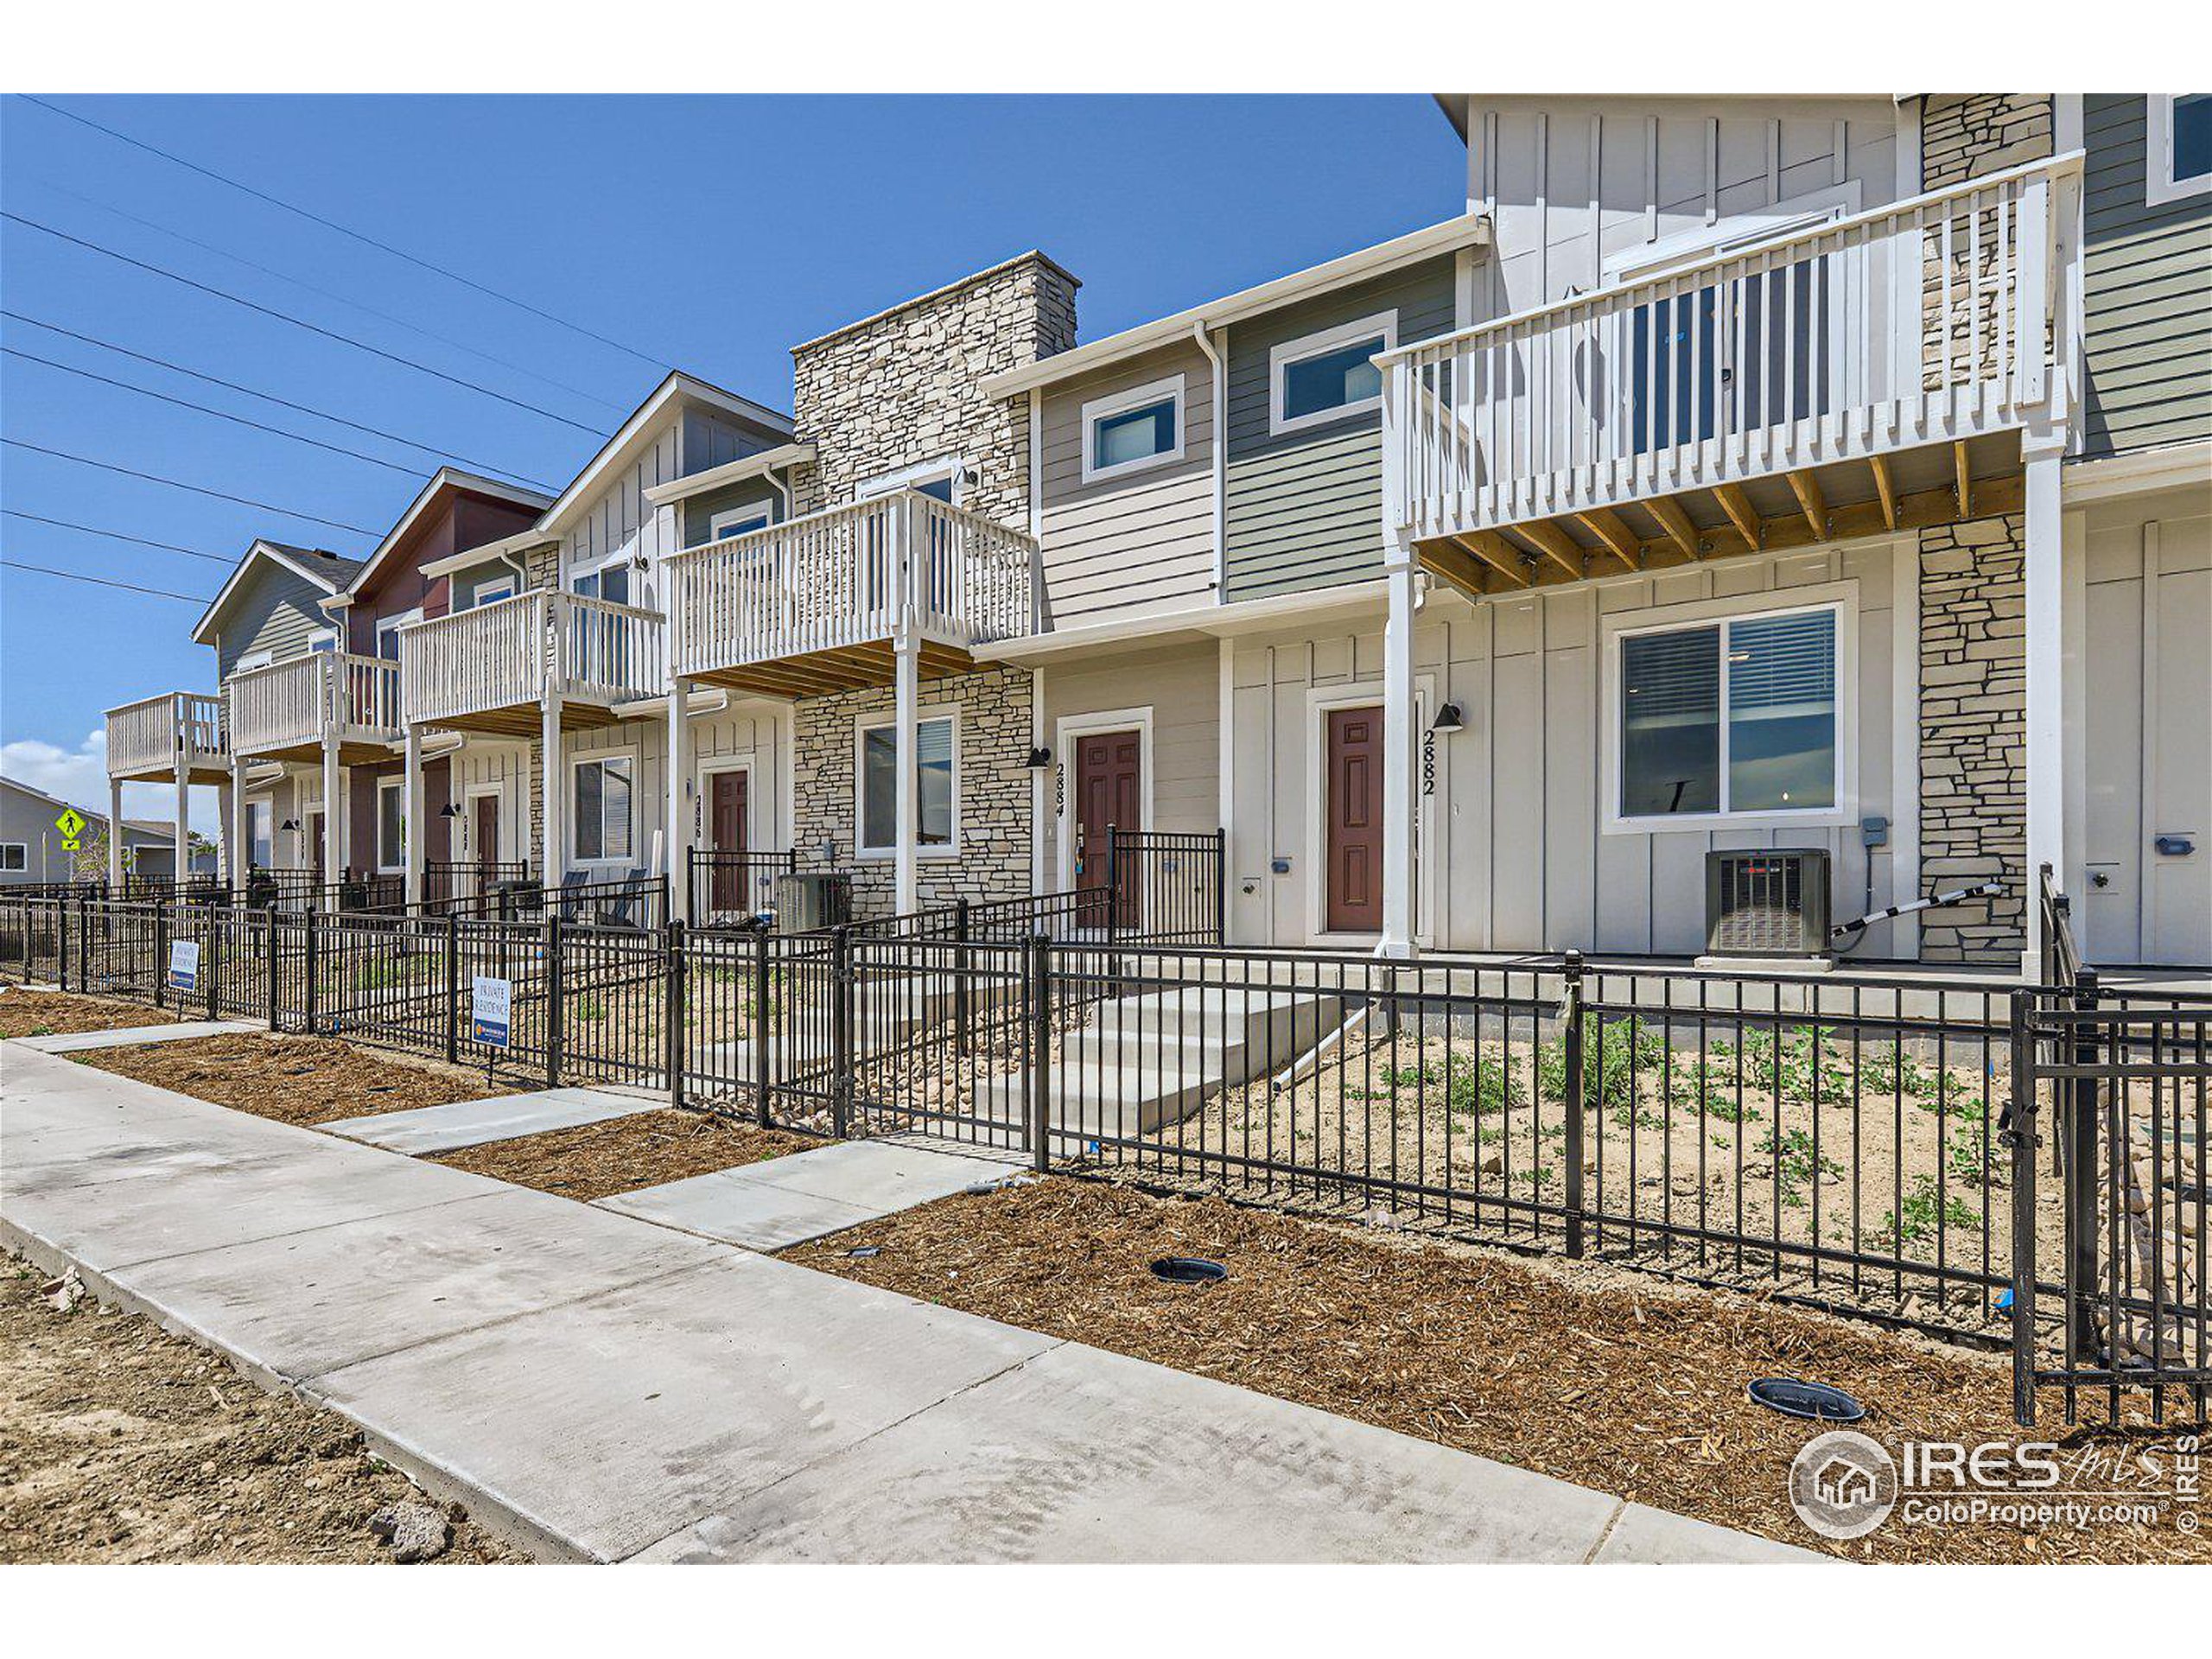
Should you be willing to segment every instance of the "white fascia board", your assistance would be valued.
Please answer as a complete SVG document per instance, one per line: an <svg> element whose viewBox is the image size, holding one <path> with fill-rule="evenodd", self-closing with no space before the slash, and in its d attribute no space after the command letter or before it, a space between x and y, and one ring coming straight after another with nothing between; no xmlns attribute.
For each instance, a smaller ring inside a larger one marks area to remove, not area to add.
<svg viewBox="0 0 2212 1659"><path fill-rule="evenodd" d="M813 461L817 451L813 443L791 443L768 449L644 490L644 499L657 507L784 468Z"/></svg>
<svg viewBox="0 0 2212 1659"><path fill-rule="evenodd" d="M506 559L537 546L548 545L558 539L533 528L509 537L469 548L422 565L421 573L427 578L434 578L495 561Z"/></svg>
<svg viewBox="0 0 2212 1659"><path fill-rule="evenodd" d="M211 626L217 616L224 610L250 569L261 560L270 561L302 577L327 595L340 591L339 585L324 575L306 568L265 541L255 540L201 615L191 636L194 643L211 645L215 642Z"/></svg>
<svg viewBox="0 0 2212 1659"><path fill-rule="evenodd" d="M1286 306L1317 294L1351 284L1425 258L1490 241L1490 221L1481 214L1465 214L1403 236L1027 365L985 378L980 384L986 397L996 401L1114 364L1131 356L1186 340L1197 327L1215 327Z"/></svg>
<svg viewBox="0 0 2212 1659"><path fill-rule="evenodd" d="M755 424L781 438L790 439L793 429L791 418L679 371L671 371L544 512L537 528L550 538L561 536L596 495L607 479L631 459L676 406L686 400L702 404Z"/></svg>

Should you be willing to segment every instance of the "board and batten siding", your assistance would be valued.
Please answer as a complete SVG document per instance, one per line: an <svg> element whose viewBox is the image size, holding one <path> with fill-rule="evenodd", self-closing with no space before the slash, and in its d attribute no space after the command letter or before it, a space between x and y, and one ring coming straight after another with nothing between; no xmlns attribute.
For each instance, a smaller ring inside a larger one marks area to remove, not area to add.
<svg viewBox="0 0 2212 1659"><path fill-rule="evenodd" d="M1452 331L1454 316L1454 258L1446 255L1230 327L1228 333L1225 508L1226 600L1237 601L1306 591L1377 575L1382 566L1380 414L1372 410L1278 435L1271 434L1273 347L1355 320L1395 311L1399 345Z"/></svg>
<svg viewBox="0 0 2212 1659"><path fill-rule="evenodd" d="M1424 800L1417 930L1433 948L1516 950L1567 949L1691 956L1704 948L1703 862L1708 849L1817 846L1831 853L1836 919L1861 913L1868 867L1856 823L1871 813L1907 826L1916 811L1916 783L1895 778L1897 570L1913 571L1913 551L1883 540L1769 559L1724 561L1470 605L1442 593L1433 596L1415 633L1415 675L1422 715L1447 700L1459 705L1464 728L1435 740L1435 793ZM1606 622L1704 621L1707 601L1742 601L1745 609L1781 607L1808 589L1837 590L1854 616L1856 707L1850 710L1852 766L1840 826L1605 830ZM1319 776L1317 701L1365 691L1382 702L1382 619L1378 611L1331 636L1241 639L1235 660L1236 815L1229 868L1233 936L1243 943L1297 945L1318 934L1322 810L1311 794ZM1872 908L1910 896L1892 874L1904 831L1893 828L1891 846L1873 854ZM1857 955L1910 956L1917 940L1909 921L1875 928Z"/></svg>
<svg viewBox="0 0 2212 1659"><path fill-rule="evenodd" d="M1506 315L1595 289L1605 280L1607 263L1638 247L1855 181L1861 211L1897 198L1897 111L1887 98L1775 101L1547 98L1469 101L1469 208L1493 219L1493 253L1476 268L1471 315L1477 321Z"/></svg>
<svg viewBox="0 0 2212 1659"><path fill-rule="evenodd" d="M331 619L319 607L326 590L289 570L266 563L255 575L250 591L232 607L218 635L219 679L228 679L240 658L261 651L269 651L276 662L307 652L314 635L332 626Z"/></svg>
<svg viewBox="0 0 2212 1659"><path fill-rule="evenodd" d="M1044 871L1048 891L1062 887L1062 810L1071 816L1076 793L1074 741L1061 745L1058 723L1065 719L1125 710L1149 710L1152 820L1145 828L1160 831L1210 832L1219 827L1220 728L1219 646L1211 639L1046 668L1043 693L1045 741L1054 749L1054 767L1043 829Z"/></svg>
<svg viewBox="0 0 2212 1659"><path fill-rule="evenodd" d="M648 560L649 569L632 586L632 603L652 608L659 602L658 564L681 547L684 515L673 509L659 510L644 498L645 490L760 451L769 445L766 438L712 411L689 405L679 416L668 419L645 449L601 490L562 540L561 565L563 586L572 587L577 575L600 567L624 550Z"/></svg>
<svg viewBox="0 0 2212 1659"><path fill-rule="evenodd" d="M1211 365L1194 344L1151 353L1107 372L1049 388L1041 408L1042 541L1048 616L1058 628L1186 609L1210 601L1217 584L1213 539L1213 376ZM1180 375L1183 385L1183 454L1179 460L1086 484L1083 477L1084 404Z"/></svg>
<svg viewBox="0 0 2212 1659"><path fill-rule="evenodd" d="M2154 206L2146 198L2146 99L2133 94L2084 96L2084 424L2082 454L2096 456L2212 435L2212 194L2198 194Z"/></svg>
<svg viewBox="0 0 2212 1659"><path fill-rule="evenodd" d="M785 809L785 779L791 762L785 726L774 705L747 700L733 702L719 714L691 716L695 762L702 772L741 763L749 767L748 798L750 844L755 850L785 850L791 832ZM571 841L574 834L573 766L577 759L627 755L632 759L632 855L628 859L607 861L659 873L667 867L665 722L651 719L626 721L563 734L563 788L571 790L564 818ZM708 836L696 790L692 797L695 844L705 846Z"/></svg>

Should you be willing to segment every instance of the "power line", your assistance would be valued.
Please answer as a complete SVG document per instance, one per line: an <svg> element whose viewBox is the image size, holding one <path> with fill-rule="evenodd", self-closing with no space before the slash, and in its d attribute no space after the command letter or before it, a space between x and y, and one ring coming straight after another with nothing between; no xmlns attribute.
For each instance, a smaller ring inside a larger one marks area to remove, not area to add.
<svg viewBox="0 0 2212 1659"><path fill-rule="evenodd" d="M13 508L0 508L0 514L94 536L185 555L227 567L236 563L235 559L175 544L20 511Z"/></svg>
<svg viewBox="0 0 2212 1659"><path fill-rule="evenodd" d="M597 429L538 405L340 333L203 283L11 212L0 212L0 219L35 230L55 238L167 279L259 315L286 322L313 334L535 414L597 437L602 435Z"/></svg>
<svg viewBox="0 0 2212 1659"><path fill-rule="evenodd" d="M178 593L5 559L0 559L0 567L143 594L179 601L203 607L213 601L209 598Z"/></svg>
<svg viewBox="0 0 2212 1659"><path fill-rule="evenodd" d="M287 430L31 353L11 346L0 346L0 353L202 414L373 465L413 478L419 473L419 467L404 465Z"/></svg>
<svg viewBox="0 0 2212 1659"><path fill-rule="evenodd" d="M442 334L225 249L46 179L34 179L30 182L103 213L242 266L499 367L503 368L618 414L627 414L626 406L460 340Z"/></svg>
<svg viewBox="0 0 2212 1659"><path fill-rule="evenodd" d="M110 463L16 439L0 437L0 445L28 450L87 467L159 484L177 489L342 530L378 539L382 532L276 505L263 502Z"/></svg>
<svg viewBox="0 0 2212 1659"><path fill-rule="evenodd" d="M664 371L673 367L661 359L480 283L274 195L37 97L23 93L26 101L212 180L223 184L400 259L618 351Z"/></svg>
<svg viewBox="0 0 2212 1659"><path fill-rule="evenodd" d="M429 455L451 460L490 476L505 478L532 488L550 491L555 487L511 470L458 454L442 447L420 442L256 389L23 314L0 307L0 316L141 362L420 451Z"/></svg>

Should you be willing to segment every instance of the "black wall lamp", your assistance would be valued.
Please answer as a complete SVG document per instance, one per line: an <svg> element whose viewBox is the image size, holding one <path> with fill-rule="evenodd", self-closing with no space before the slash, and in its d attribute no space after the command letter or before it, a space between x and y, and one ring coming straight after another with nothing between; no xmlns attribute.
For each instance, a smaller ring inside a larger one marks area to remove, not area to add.
<svg viewBox="0 0 2212 1659"><path fill-rule="evenodd" d="M1027 769L1039 770L1048 768L1052 763L1052 749L1043 747L1033 747L1029 750L1027 763Z"/></svg>
<svg viewBox="0 0 2212 1659"><path fill-rule="evenodd" d="M1430 729L1433 734L1443 734L1458 732L1465 728L1460 707L1455 702L1447 702L1442 704Z"/></svg>
<svg viewBox="0 0 2212 1659"><path fill-rule="evenodd" d="M439 816L443 818L455 818L462 816L462 809L456 804L449 801L439 808Z"/></svg>

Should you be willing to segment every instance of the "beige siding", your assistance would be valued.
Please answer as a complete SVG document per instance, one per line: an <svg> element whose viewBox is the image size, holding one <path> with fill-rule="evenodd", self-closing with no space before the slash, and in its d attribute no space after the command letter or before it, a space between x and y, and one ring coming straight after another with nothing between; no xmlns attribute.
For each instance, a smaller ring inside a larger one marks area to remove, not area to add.
<svg viewBox="0 0 2212 1659"><path fill-rule="evenodd" d="M1054 749L1055 766L1043 825L1046 890L1062 888L1063 807L1071 811L1075 782L1071 770L1073 744L1060 741L1059 722L1069 717L1123 710L1149 710L1151 729L1150 766L1153 808L1151 829L1165 831L1210 831L1219 827L1219 647L1211 639L1046 668L1044 684L1044 741Z"/></svg>
<svg viewBox="0 0 2212 1659"><path fill-rule="evenodd" d="M1050 617L1059 628L1183 609L1211 601L1216 577L1212 531L1213 387L1211 365L1193 345L1155 353L1111 371L1047 390L1042 404L1042 537ZM1084 404L1179 375L1183 378L1184 454L1177 461L1088 484L1083 481Z"/></svg>

